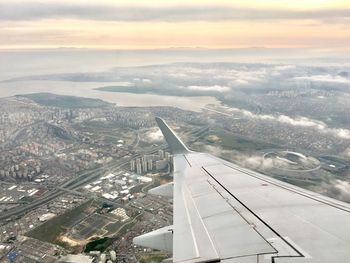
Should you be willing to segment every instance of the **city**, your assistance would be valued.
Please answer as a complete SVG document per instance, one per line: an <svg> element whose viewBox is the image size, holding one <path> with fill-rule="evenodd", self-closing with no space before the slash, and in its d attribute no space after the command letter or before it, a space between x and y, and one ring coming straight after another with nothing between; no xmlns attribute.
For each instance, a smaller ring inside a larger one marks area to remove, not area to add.
<svg viewBox="0 0 350 263"><path fill-rule="evenodd" d="M0 257L3 262L103 262L149 262L170 257L165 253L146 249L131 244L134 237L171 224L173 219L172 200L148 194L148 190L162 184L172 181L172 155L168 152L161 135L155 126L154 117L159 116L170 120L193 150L211 152L226 159L276 178L346 201L350 201L340 187L346 184L349 174L349 165L345 160L327 157L326 153L330 155L333 150L324 146L331 145L337 150L349 148L349 140L340 141L333 134L320 133L318 138L299 127L294 130L283 123L275 125L270 118L251 118L251 114L229 107L208 105L202 112L194 112L168 107L133 108L121 107L98 100L48 94L44 93L2 98L1 103L1 193L0 197L1 221ZM287 150L301 150L304 155ZM61 103L74 100L74 104ZM48 106L48 101L54 106Z"/></svg>
<svg viewBox="0 0 350 263"><path fill-rule="evenodd" d="M135 262L141 258L163 258L168 255L151 252L145 253L144 249L132 246L132 238L138 235L168 224L172 222L172 204L166 199L147 195L147 189L169 181L172 162L172 157L153 128L155 115L171 116L175 110L170 108L131 109L118 107L103 102L103 107L83 106L87 99L75 98L78 104L68 107L51 107L41 105L24 96L1 99L1 186L1 262L54 262L76 257L84 262L95 261L106 256L105 249L113 249L118 252L112 256L108 254L107 258L115 262ZM190 113L177 110L180 118L191 121L197 118ZM41 98L46 96L51 100L53 95L45 94L37 94ZM61 96L55 96L54 100L60 101ZM99 248L94 242L103 242ZM197 130L194 125L190 130ZM78 256L70 255L78 252Z"/></svg>

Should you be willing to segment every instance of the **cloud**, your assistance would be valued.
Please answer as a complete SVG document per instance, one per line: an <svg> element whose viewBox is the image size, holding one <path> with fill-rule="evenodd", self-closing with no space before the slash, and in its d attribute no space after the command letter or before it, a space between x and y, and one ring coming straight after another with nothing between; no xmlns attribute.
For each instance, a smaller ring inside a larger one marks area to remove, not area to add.
<svg viewBox="0 0 350 263"><path fill-rule="evenodd" d="M279 71L284 71L293 70L297 68L297 66L295 65L279 65L277 66L276 66L272 69Z"/></svg>
<svg viewBox="0 0 350 263"><path fill-rule="evenodd" d="M336 181L336 182L335 186L341 190L342 191L349 194L350 197L350 183L345 181L337 180Z"/></svg>
<svg viewBox="0 0 350 263"><path fill-rule="evenodd" d="M247 85L265 81L268 73L266 69L267 68L262 68L254 69L246 67L243 68L226 70L226 71L221 70L217 72L214 72L213 77L214 79L225 80L229 81L229 84L233 86L245 86Z"/></svg>
<svg viewBox="0 0 350 263"><path fill-rule="evenodd" d="M273 167L274 166L273 161L272 159L265 159L261 156L257 156L255 155L251 156L245 155L239 155L237 161L242 165L246 167L248 167L252 169L269 169Z"/></svg>
<svg viewBox="0 0 350 263"><path fill-rule="evenodd" d="M262 156L256 155L251 155L242 153L242 152L231 149L232 150L225 150L218 146L209 145L205 145L204 147L204 151L212 154L219 157L227 157L242 166L252 169L268 169L273 168L274 164L272 159L266 159Z"/></svg>
<svg viewBox="0 0 350 263"><path fill-rule="evenodd" d="M322 132L333 134L335 136L344 139L350 139L350 130L346 129L338 128L330 128L323 122L315 120L310 119L305 117L301 117L294 119L288 116L282 115L281 115L276 118L277 121L295 126L310 127L314 128Z"/></svg>
<svg viewBox="0 0 350 263"><path fill-rule="evenodd" d="M326 133L342 139L350 139L350 130L341 128L331 128L327 126L324 122L316 120L301 116L293 118L289 116L283 115L277 115L277 116L265 114L256 114L251 112L247 110L235 108L227 108L226 111L229 112L235 112L240 114L247 118L253 118L263 120L273 121L294 126L307 127L313 128L317 130L322 133Z"/></svg>
<svg viewBox="0 0 350 263"><path fill-rule="evenodd" d="M314 127L320 130L326 129L326 124L325 124L322 122L314 120L304 117L299 117L295 119L285 115L281 115L276 118L275 119L280 122L283 123L289 124L294 126L313 127Z"/></svg>
<svg viewBox="0 0 350 263"><path fill-rule="evenodd" d="M248 8L219 5L206 6L156 6L123 6L115 4L91 4L87 4L83 2L75 2L71 3L65 2L23 1L3 1L0 4L0 20L12 21L46 19L51 18L75 18L89 20L112 21L196 21L214 21L237 20L247 21L258 20L295 20L303 19L326 20L337 20L346 21L350 16L350 9L305 10L269 9Z"/></svg>
<svg viewBox="0 0 350 263"><path fill-rule="evenodd" d="M135 78L132 80L136 83L141 84L151 84L152 82L152 80L145 78L141 79L139 78Z"/></svg>
<svg viewBox="0 0 350 263"><path fill-rule="evenodd" d="M208 91L225 92L229 92L231 89L229 87L225 86L214 85L212 86L187 86L186 89L193 91Z"/></svg>
<svg viewBox="0 0 350 263"><path fill-rule="evenodd" d="M346 84L350 84L350 79L340 76L333 76L328 74L326 75L318 75L310 76L296 77L293 79L298 80L306 80L316 82L326 82L333 83Z"/></svg>
<svg viewBox="0 0 350 263"><path fill-rule="evenodd" d="M155 128L153 129L146 134L146 138L148 141L155 142L159 142L163 140L163 136L161 130L157 128Z"/></svg>
<svg viewBox="0 0 350 263"><path fill-rule="evenodd" d="M223 155L224 151L221 147L217 146L209 145L205 145L205 150L203 151L208 152L214 155L219 157Z"/></svg>
<svg viewBox="0 0 350 263"><path fill-rule="evenodd" d="M350 183L345 181L337 180L332 184L330 185L323 184L321 188L324 192L324 194L328 196L342 201L349 202L350 202Z"/></svg>
<svg viewBox="0 0 350 263"><path fill-rule="evenodd" d="M350 148L348 148L344 151L343 155L348 158L350 158Z"/></svg>

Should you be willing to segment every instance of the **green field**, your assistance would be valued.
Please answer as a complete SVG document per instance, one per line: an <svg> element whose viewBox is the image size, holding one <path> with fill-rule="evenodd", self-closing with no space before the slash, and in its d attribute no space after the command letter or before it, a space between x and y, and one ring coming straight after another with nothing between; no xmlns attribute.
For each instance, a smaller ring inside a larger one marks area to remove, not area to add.
<svg viewBox="0 0 350 263"><path fill-rule="evenodd" d="M111 235L118 231L123 225L123 223L119 222L115 223L111 223L104 227L108 232L108 235Z"/></svg>
<svg viewBox="0 0 350 263"><path fill-rule="evenodd" d="M38 239L42 241L53 243L59 243L57 239L63 233L69 228L77 222L83 219L87 215L85 212L87 209L94 205L94 201L90 200L75 208L69 211L50 220L30 231L26 233L27 236Z"/></svg>
<svg viewBox="0 0 350 263"><path fill-rule="evenodd" d="M279 146L274 144L254 139L245 137L232 133L222 130L218 129L213 131L209 134L203 139L206 144L212 144L221 146L224 149L231 150L233 149L239 151L246 152L257 151L265 149L274 148L280 148ZM216 136L220 139L217 141L215 141L210 138L210 136Z"/></svg>

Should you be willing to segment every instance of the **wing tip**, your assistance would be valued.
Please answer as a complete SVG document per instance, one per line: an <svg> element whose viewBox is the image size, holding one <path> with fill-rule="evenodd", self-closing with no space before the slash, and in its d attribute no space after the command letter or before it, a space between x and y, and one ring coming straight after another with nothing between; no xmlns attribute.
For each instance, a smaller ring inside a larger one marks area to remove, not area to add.
<svg viewBox="0 0 350 263"><path fill-rule="evenodd" d="M166 123L163 119L159 117L155 117L156 122L162 133L171 151L176 154L179 153L186 153L191 151L187 148L187 147L175 133Z"/></svg>
<svg viewBox="0 0 350 263"><path fill-rule="evenodd" d="M155 120L158 126L159 127L162 123L166 123L165 122L162 118L158 117L155 117Z"/></svg>

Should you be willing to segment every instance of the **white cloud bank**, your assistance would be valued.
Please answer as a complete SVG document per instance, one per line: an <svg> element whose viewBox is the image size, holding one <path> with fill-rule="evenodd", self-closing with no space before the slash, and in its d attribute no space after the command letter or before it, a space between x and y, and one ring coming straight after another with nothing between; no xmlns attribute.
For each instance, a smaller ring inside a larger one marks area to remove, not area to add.
<svg viewBox="0 0 350 263"><path fill-rule="evenodd" d="M341 128L331 128L327 126L324 122L307 118L308 117L300 117L294 118L284 115L279 115L277 116L271 115L255 114L249 111L241 109L235 108L229 108L228 110L232 112L238 112L244 115L245 117L258 119L275 121L286 124L294 126L307 127L313 128L317 130L322 133L327 133L342 139L350 139L350 130Z"/></svg>
<svg viewBox="0 0 350 263"><path fill-rule="evenodd" d="M333 76L328 74L326 75L318 75L310 76L296 77L293 79L298 80L306 80L316 82L325 82L343 84L350 84L350 79L340 76Z"/></svg>
<svg viewBox="0 0 350 263"><path fill-rule="evenodd" d="M344 151L343 155L346 155L344 156L350 158L350 148L348 148Z"/></svg>
<svg viewBox="0 0 350 263"><path fill-rule="evenodd" d="M230 156L230 158L240 165L252 169L269 169L273 167L274 166L273 161L272 159L266 159L262 156L254 155L248 155L244 154L241 152L233 150L225 150L218 146L206 145L205 146L205 152L208 152L214 155L219 157Z"/></svg>
<svg viewBox="0 0 350 263"><path fill-rule="evenodd" d="M163 135L160 129L156 128L157 129L154 129L150 131L146 134L146 138L148 141L155 142L159 142L163 140Z"/></svg>
<svg viewBox="0 0 350 263"><path fill-rule="evenodd" d="M341 199L350 200L350 183L345 181L337 180L336 181L335 187L339 189L341 191L341 195L343 198Z"/></svg>
<svg viewBox="0 0 350 263"><path fill-rule="evenodd" d="M230 87L224 86L215 85L211 86L187 86L186 89L193 91L213 91L225 93L223 92L229 92L231 90Z"/></svg>
<svg viewBox="0 0 350 263"><path fill-rule="evenodd" d="M326 10L321 9L309 10L293 10L289 8L282 9L278 8L249 8L241 6L231 6L219 4L203 5L175 5L169 6L147 5L133 3L127 4L118 4L118 1L64 1L17 0L13 1L0 1L0 20L7 21L19 21L40 20L53 18L58 19L73 18L85 20L110 21L160 21L171 22L194 21L264 21L287 20L303 20L308 19L321 21L325 21L331 19L332 23L339 21L343 23L350 17L350 12L349 8L333 8Z"/></svg>

